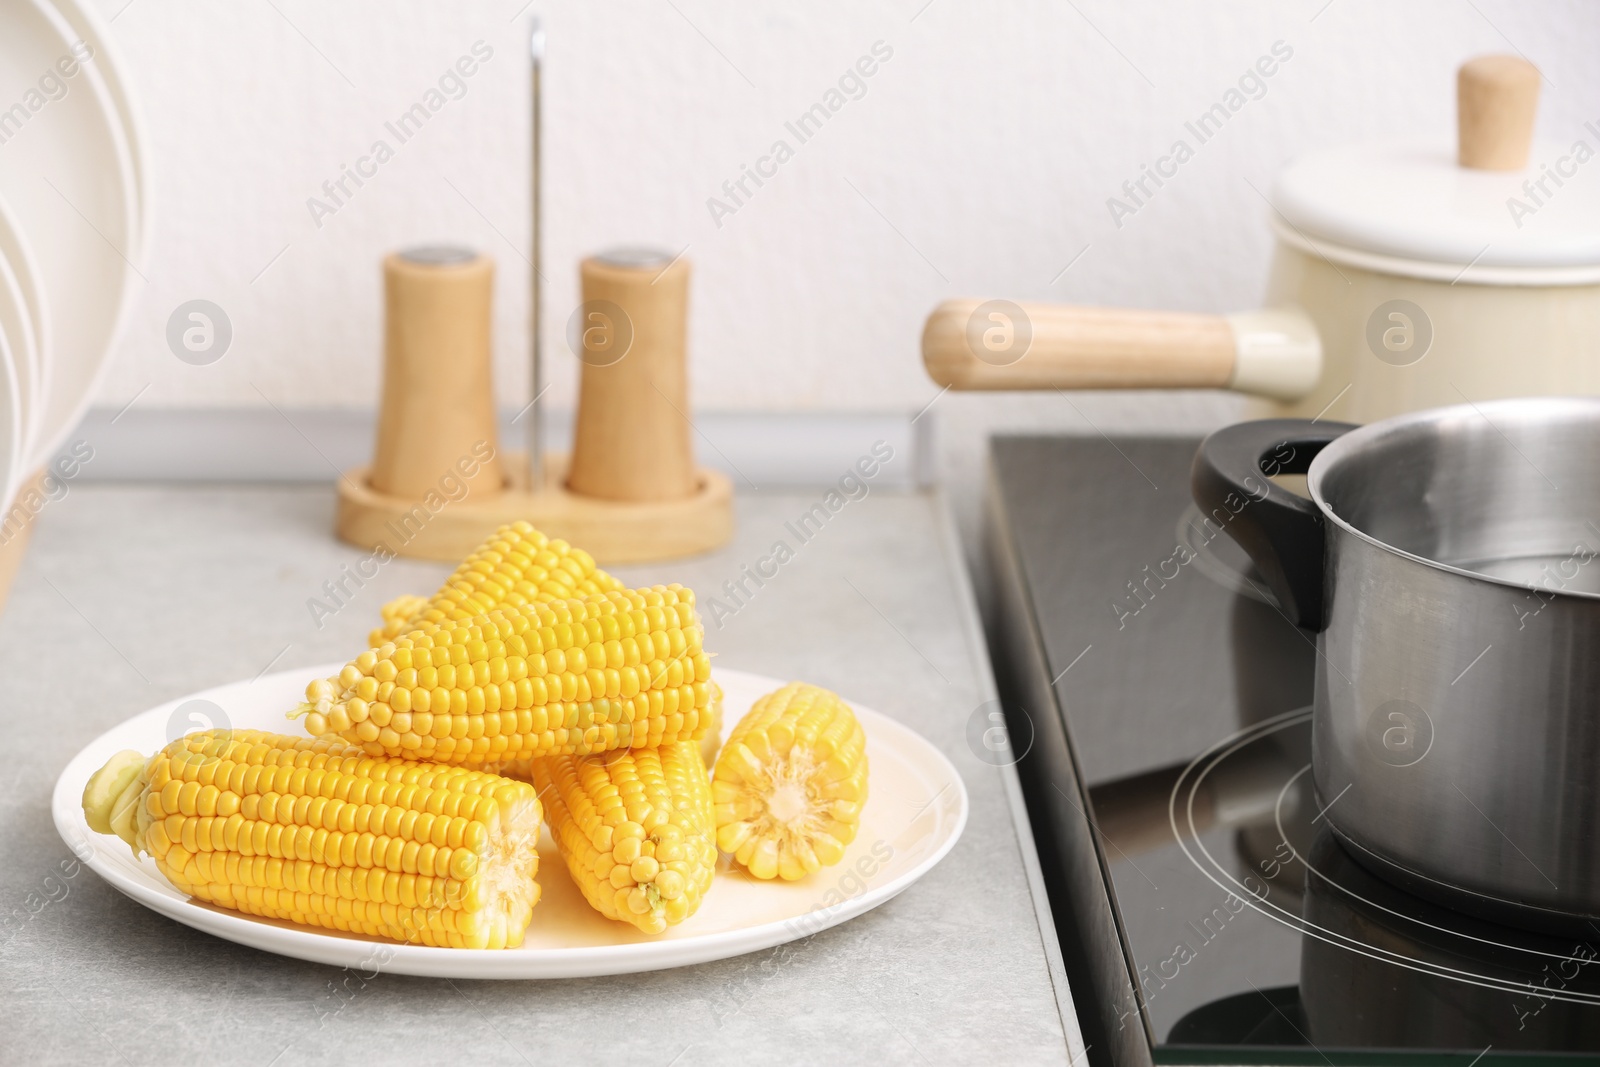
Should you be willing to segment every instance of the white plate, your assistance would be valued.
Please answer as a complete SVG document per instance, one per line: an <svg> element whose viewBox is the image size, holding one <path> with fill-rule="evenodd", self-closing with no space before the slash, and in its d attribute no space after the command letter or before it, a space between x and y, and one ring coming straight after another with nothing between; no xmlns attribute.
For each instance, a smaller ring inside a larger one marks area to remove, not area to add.
<svg viewBox="0 0 1600 1067"><path fill-rule="evenodd" d="M32 472L24 466L29 455L30 428L40 409L44 387L43 353L48 335L44 295L38 279L37 268L22 232L4 199L0 197L0 334L4 334L15 379L16 410L13 420L17 426L15 438L0 469L8 472L4 491L0 495L0 514L9 509L10 501L22 478Z"/></svg>
<svg viewBox="0 0 1600 1067"><path fill-rule="evenodd" d="M131 158L118 113L92 58L65 82L66 93L50 100L39 85L48 76L60 77L55 63L69 55L75 32L42 0L0 0L0 108L20 102L28 116L0 147L6 165L0 169L0 190L22 222L39 265L51 316L51 347L43 354L50 367L49 382L30 443L25 470L43 464L63 444L86 410L131 303L140 248Z"/></svg>
<svg viewBox="0 0 1600 1067"><path fill-rule="evenodd" d="M94 871L132 899L189 926L244 945L325 964L424 976L484 979L562 978L639 972L702 963L769 948L844 922L891 899L929 871L956 843L968 818L968 797L956 769L936 748L912 730L860 705L853 705L867 735L871 785L858 836L840 864L793 883L755 881L732 869L722 870L695 917L655 938L600 916L583 900L545 830L540 843L539 882L543 891L523 946L504 950L431 948L337 934L243 916L191 900L170 887L149 857L137 861L123 841L89 831L81 810L81 794L88 777L117 751L130 748L149 754L188 729L212 726L292 731L283 713L300 700L308 680L335 674L342 664L328 664L215 688L145 711L98 738L73 758L58 779L51 802L55 824L64 841ZM729 731L758 697L784 684L772 678L719 668L714 673L724 690L724 731ZM183 707L196 699L213 706Z"/></svg>
<svg viewBox="0 0 1600 1067"><path fill-rule="evenodd" d="M114 41L108 25L90 5L82 0L55 0L54 7L76 36L86 41L95 51L94 65L102 77L120 121L130 157L134 182L133 192L137 210L134 246L142 251L151 232L151 204L149 188L149 162L146 148L148 140L126 73L127 65ZM136 263L141 261L141 255L131 255Z"/></svg>
<svg viewBox="0 0 1600 1067"><path fill-rule="evenodd" d="M19 352L5 326L6 316L0 313L0 525L4 524L5 512L9 511L21 481L22 433L19 388L16 369ZM0 297L0 303L5 302L6 297Z"/></svg>

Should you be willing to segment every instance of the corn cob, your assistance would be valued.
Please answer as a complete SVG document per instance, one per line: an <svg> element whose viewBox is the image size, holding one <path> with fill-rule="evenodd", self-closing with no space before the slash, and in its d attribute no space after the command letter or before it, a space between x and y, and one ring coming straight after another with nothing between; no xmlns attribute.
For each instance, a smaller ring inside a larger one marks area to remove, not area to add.
<svg viewBox="0 0 1600 1067"><path fill-rule="evenodd" d="M400 597L382 607L383 626L369 634L369 643L375 647L408 633L425 623L469 620L505 605L520 607L529 603L579 597L624 589L622 582L597 567L591 555L559 539L552 540L526 522L519 521L501 527L461 563L432 598Z"/></svg>
<svg viewBox="0 0 1600 1067"><path fill-rule="evenodd" d="M606 918L629 922L645 933L656 934L694 914L712 883L717 862L709 776L696 742L686 741L655 748L588 756L543 757L531 761L532 777L548 807L551 831L572 876L589 903Z"/></svg>
<svg viewBox="0 0 1600 1067"><path fill-rule="evenodd" d="M379 611L384 624L369 631L369 646L376 647L409 631L406 624L414 617L426 609L430 602L429 598L413 594L405 594L383 604Z"/></svg>
<svg viewBox="0 0 1600 1067"><path fill-rule="evenodd" d="M796 681L759 699L733 730L716 762L713 788L718 845L757 878L794 880L840 861L855 836L867 795L868 773L864 734L852 710L835 693Z"/></svg>
<svg viewBox="0 0 1600 1067"><path fill-rule="evenodd" d="M428 624L395 642L361 653L334 677L313 681L295 715L305 714L308 732L362 745L371 754L482 766L541 755L593 753L697 739L706 730L710 671L692 591L679 586L659 586L648 590L609 592L585 598L504 607L469 621Z"/></svg>
<svg viewBox="0 0 1600 1067"><path fill-rule="evenodd" d="M96 832L117 834L138 853L151 853L161 873L179 890L206 902L252 915L439 947L502 948L520 945L540 892L536 881L541 808L530 785L471 770L370 757L359 748L321 740L242 730L190 733L147 760L140 752L122 751L90 779L82 799L87 822Z"/></svg>

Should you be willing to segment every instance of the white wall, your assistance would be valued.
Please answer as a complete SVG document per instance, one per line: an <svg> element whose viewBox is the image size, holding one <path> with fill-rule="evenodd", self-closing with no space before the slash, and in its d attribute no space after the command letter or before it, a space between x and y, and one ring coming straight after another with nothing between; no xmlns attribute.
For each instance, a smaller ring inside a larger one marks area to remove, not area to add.
<svg viewBox="0 0 1600 1067"><path fill-rule="evenodd" d="M546 23L546 333L555 406L572 404L575 364L562 339L580 255L623 241L684 249L696 268L692 327L694 400L701 409L917 409L935 395L917 359L921 318L942 297L968 294L1222 311L1250 306L1263 285L1269 241L1263 192L1283 162L1306 147L1377 134L1447 137L1453 129L1453 67L1474 52L1521 50L1548 74L1539 133L1566 141L1600 112L1600 5L1573 3L1324 1L977 3L972 0L733 4L696 0L534 0ZM99 402L119 406L148 384L142 405L350 406L376 401L379 337L379 256L419 240L468 241L498 260L497 380L507 405L526 395L527 71L522 0L441 4L409 0L99 0L131 65L153 146L158 227L143 300ZM1207 426L1235 410L1222 396L1119 395L1086 397L941 398L952 476L969 484L985 425L1166 430ZM1280 39L1294 56L1151 203L1118 229L1105 202ZM494 53L455 99L319 229L306 202L387 132L383 129L480 40ZM170 310L195 296L219 302L234 320L234 348L215 366L189 367L168 353L162 334ZM893 51L865 88L803 146L784 127L880 41ZM706 202L782 137L796 156L719 227Z"/></svg>

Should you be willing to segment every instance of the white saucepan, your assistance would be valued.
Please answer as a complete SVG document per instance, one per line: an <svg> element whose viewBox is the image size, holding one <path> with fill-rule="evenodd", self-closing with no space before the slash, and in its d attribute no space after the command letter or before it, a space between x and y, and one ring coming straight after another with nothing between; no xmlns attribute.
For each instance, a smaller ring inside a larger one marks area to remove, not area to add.
<svg viewBox="0 0 1600 1067"><path fill-rule="evenodd" d="M947 301L928 317L923 336L924 363L934 380L951 388L977 390L1179 388L1230 388L1263 399L1256 415L1320 416L1362 422L1429 407L1510 396L1600 394L1600 126L1590 125L1573 143L1534 143L1531 134L1540 81L1537 69L1515 57L1483 56L1463 64L1458 75L1458 143L1455 150L1389 141L1313 152L1296 160L1279 176L1271 199L1277 244L1263 310L1216 315L970 300Z"/></svg>

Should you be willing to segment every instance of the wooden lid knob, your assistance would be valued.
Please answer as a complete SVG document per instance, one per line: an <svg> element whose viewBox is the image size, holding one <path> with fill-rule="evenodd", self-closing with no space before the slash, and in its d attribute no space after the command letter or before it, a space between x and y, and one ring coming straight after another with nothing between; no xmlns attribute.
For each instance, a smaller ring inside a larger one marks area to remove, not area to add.
<svg viewBox="0 0 1600 1067"><path fill-rule="evenodd" d="M1508 55L1483 55L1464 62L1458 72L1458 163L1465 168L1499 171L1521 170L1528 162L1541 78L1536 67L1520 57Z"/></svg>

